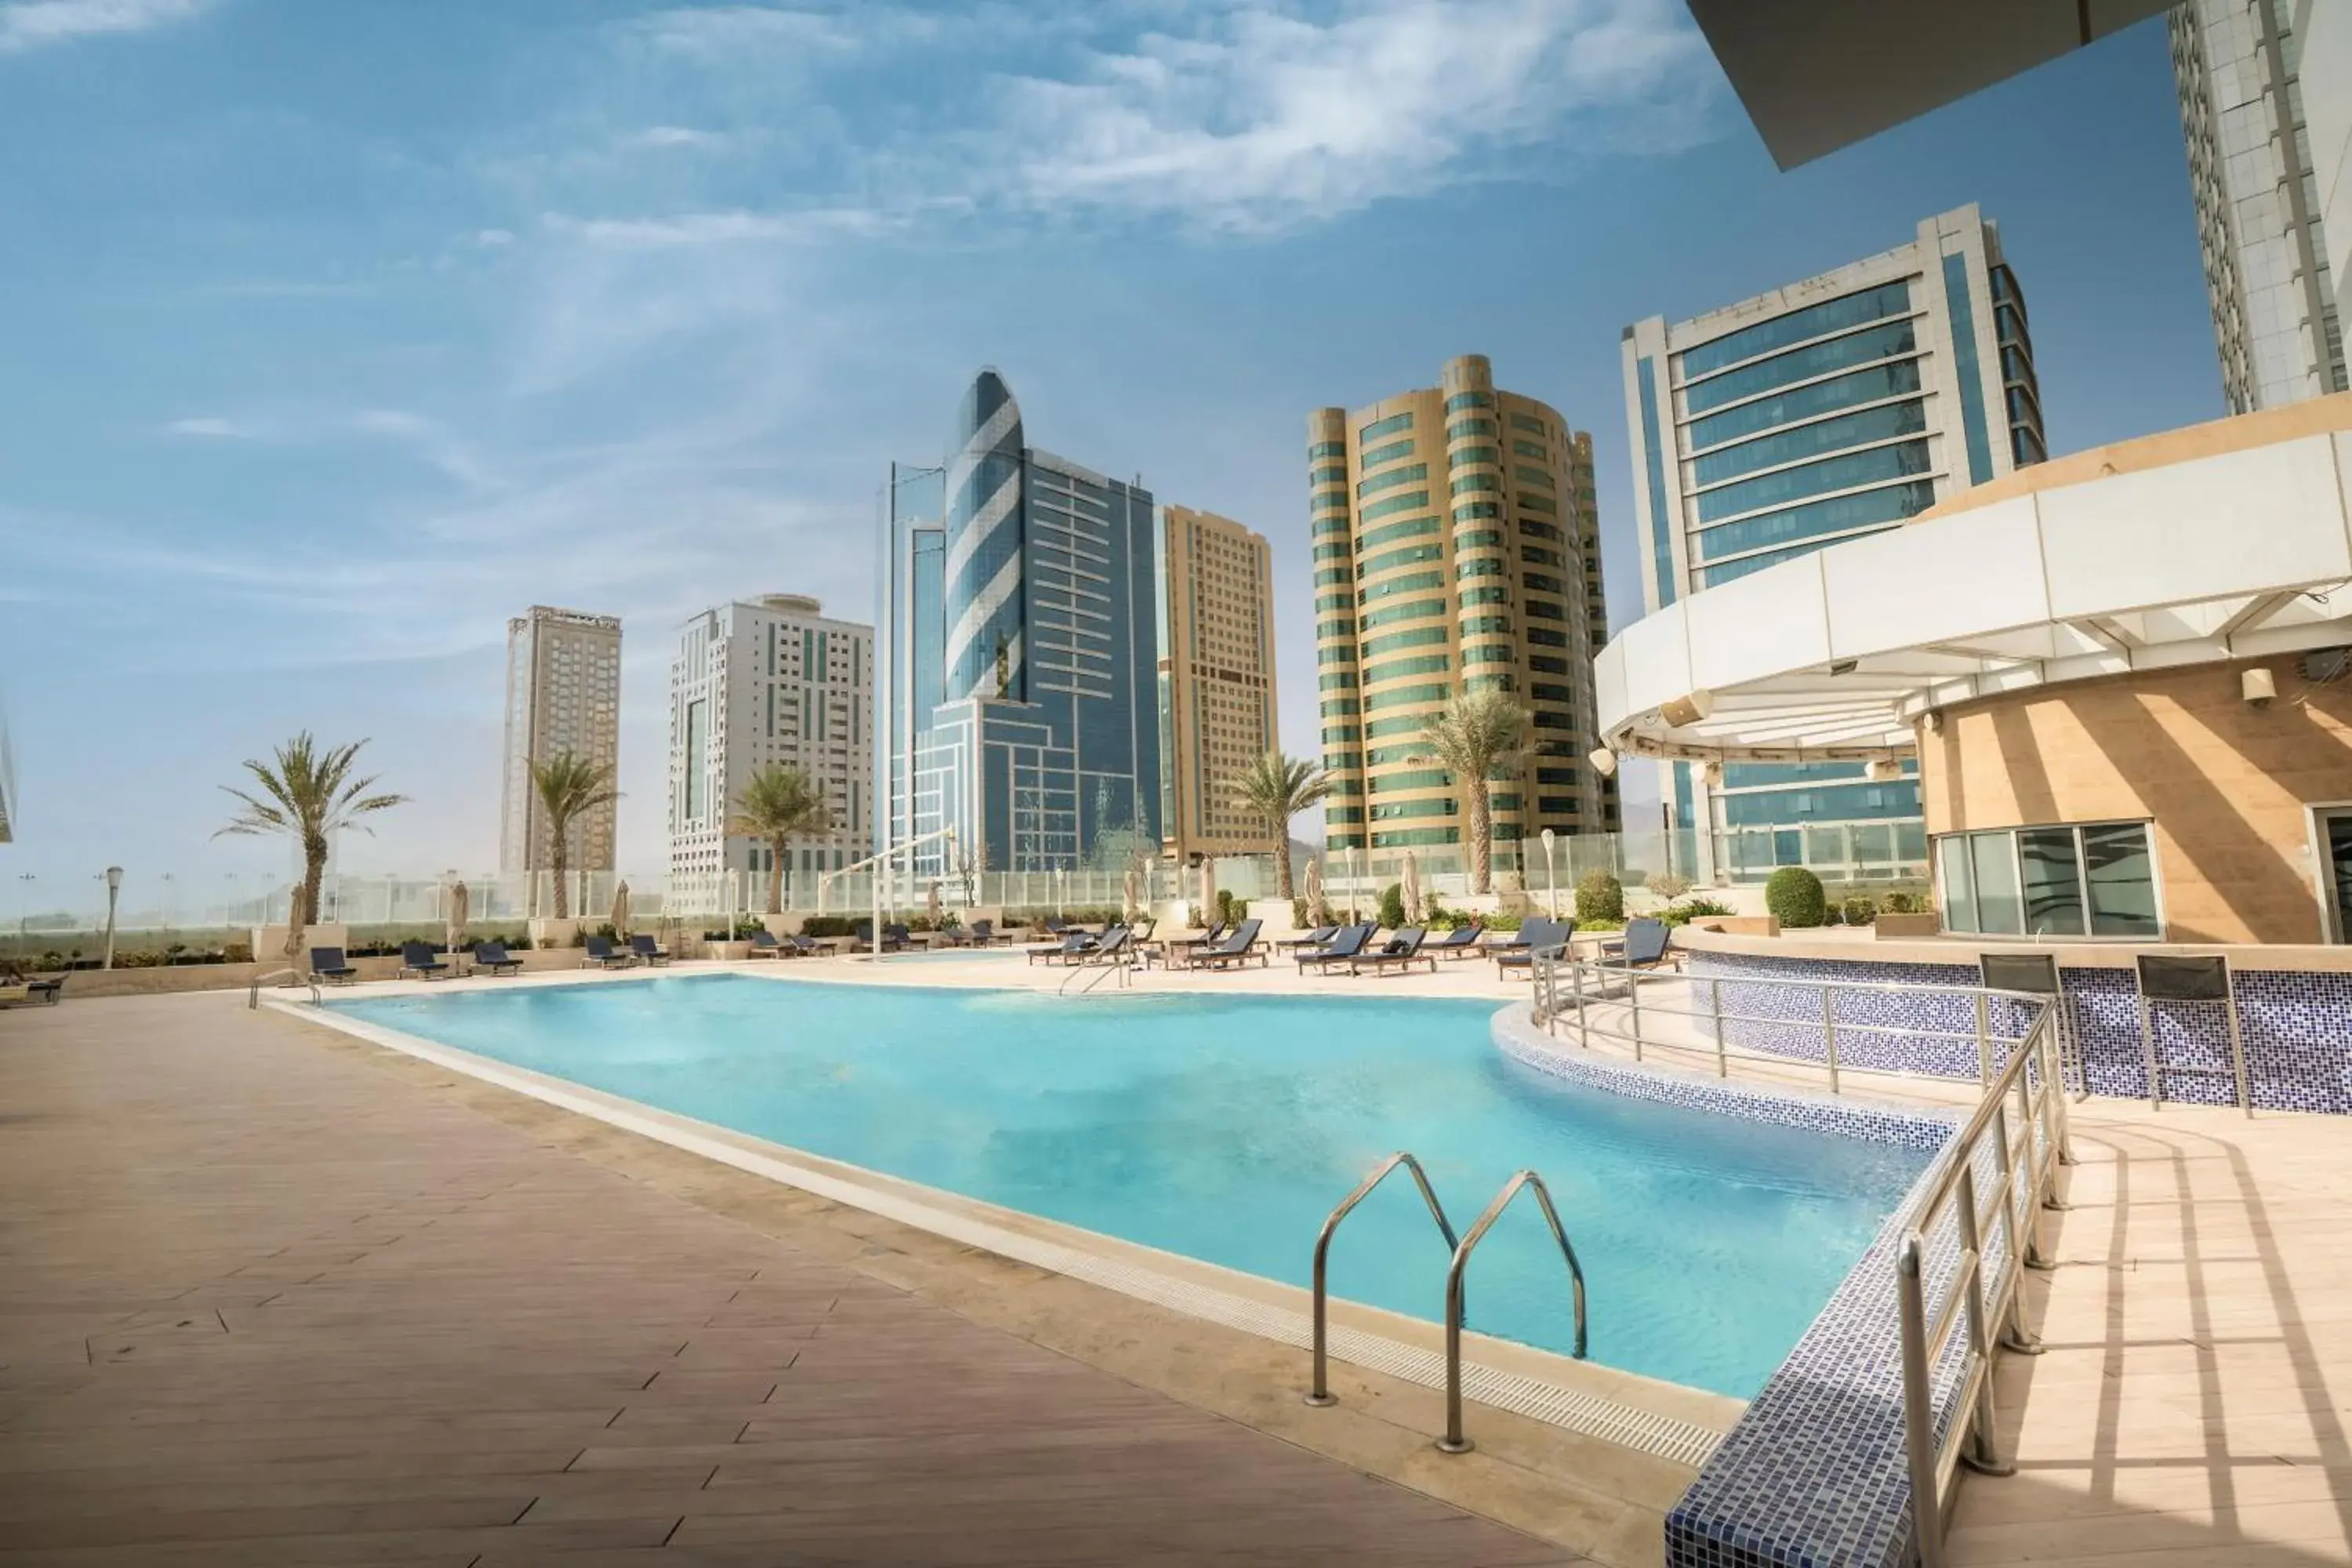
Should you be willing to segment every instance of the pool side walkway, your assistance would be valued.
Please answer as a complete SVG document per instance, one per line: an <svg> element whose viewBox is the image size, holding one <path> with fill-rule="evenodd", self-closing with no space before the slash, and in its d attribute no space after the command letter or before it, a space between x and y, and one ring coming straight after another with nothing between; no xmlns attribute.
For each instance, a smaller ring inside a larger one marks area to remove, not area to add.
<svg viewBox="0 0 2352 1568"><path fill-rule="evenodd" d="M93 1001L0 1016L0 1568L268 1564L978 1563L1558 1563L1584 1560L1558 1542L1583 1539L1611 1563L1656 1561L1659 1517L1687 1475L1634 1455L1560 1464L1537 1423L1482 1409L1480 1453L1451 1460L1428 1450L1437 1396L1350 1367L1334 1369L1342 1406L1311 1413L1297 1402L1297 1353L941 1241L221 995ZM1448 1504L1433 1491L1540 1531L1547 1541Z"/></svg>

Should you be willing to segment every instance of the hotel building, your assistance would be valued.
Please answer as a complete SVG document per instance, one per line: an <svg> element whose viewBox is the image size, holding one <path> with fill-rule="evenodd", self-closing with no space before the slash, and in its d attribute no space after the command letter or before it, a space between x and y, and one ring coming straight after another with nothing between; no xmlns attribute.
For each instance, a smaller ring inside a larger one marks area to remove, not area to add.
<svg viewBox="0 0 2352 1568"><path fill-rule="evenodd" d="M622 627L618 618L545 606L532 606L525 616L509 619L500 829L500 870L541 870L551 865L551 847L530 768L568 752L613 770L617 764ZM614 868L614 807L608 804L576 817L566 863L579 872Z"/></svg>
<svg viewBox="0 0 2352 1568"><path fill-rule="evenodd" d="M2181 0L2168 14L2170 42L2200 247L2229 411L2252 412L2347 389L2347 368L2323 211L2327 195L2316 176L2302 68L2308 22L2320 7L2257 0ZM2332 104L2338 125L2345 120L2338 92Z"/></svg>
<svg viewBox="0 0 2352 1568"><path fill-rule="evenodd" d="M770 844L728 831L735 800L752 775L772 763L799 768L823 792L832 820L829 831L796 837L784 868L788 893L803 878L863 858L870 842L875 752L869 730L875 689L874 631L870 626L827 617L816 598L781 593L715 606L684 626L671 665L668 792L669 872L674 879L745 873L762 889L773 852Z"/></svg>
<svg viewBox="0 0 2352 1568"><path fill-rule="evenodd" d="M1906 245L1685 321L1654 317L1624 330L1622 357L1645 608L1654 613L1692 594L1840 542L1896 527L1956 492L2044 460L2046 454L2024 296L2002 255L1996 228L1969 205L1925 220ZM1858 763L1675 765L1669 791L1675 826L1711 833L1766 828L1787 839L1778 858L1796 860L1804 825L1919 817L1918 788L1911 778L1873 780Z"/></svg>
<svg viewBox="0 0 2352 1568"><path fill-rule="evenodd" d="M1076 868L1160 844L1160 756L1154 696L1157 664L1154 500L1148 490L1026 445L1019 406L999 374L983 368L964 395L938 520L899 514L895 472L886 520L881 641L886 715L875 777L894 840L956 827L956 850L933 844L914 855L917 875L944 875L951 869L1035 871Z"/></svg>
<svg viewBox="0 0 2352 1568"><path fill-rule="evenodd" d="M1461 843L1463 812L1454 779L1414 760L1424 723L1457 689L1507 690L1532 713L1536 744L1517 777L1489 781L1495 839L1511 841L1551 827L1564 834L1617 829L1616 786L1586 761L1596 742L1591 658L1606 639L1590 438L1541 402L1496 388L1487 358L1465 354L1446 363L1439 386L1402 393L1354 410L1328 406L1310 416L1307 450L1323 763L1337 786L1326 807L1326 841L1332 848L1437 849Z"/></svg>
<svg viewBox="0 0 2352 1568"><path fill-rule="evenodd" d="M1160 508L1159 706L1162 763L1161 850L1171 857L1257 853L1265 849L1265 834L1234 803L1232 783L1253 761L1278 747L1270 549L1266 539L1231 519L1170 504Z"/></svg>

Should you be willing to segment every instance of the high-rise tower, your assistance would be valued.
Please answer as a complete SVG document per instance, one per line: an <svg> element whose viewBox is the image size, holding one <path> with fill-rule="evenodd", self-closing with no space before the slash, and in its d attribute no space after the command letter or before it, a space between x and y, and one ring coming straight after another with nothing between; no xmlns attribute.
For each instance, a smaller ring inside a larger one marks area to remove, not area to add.
<svg viewBox="0 0 2352 1568"><path fill-rule="evenodd" d="M1438 848L1462 843L1461 781L1416 760L1423 727L1456 689L1507 690L1532 713L1535 747L1519 776L1487 781L1496 840L1512 841L1550 826L1563 833L1615 831L1619 821L1614 783L1591 770L1586 755L1596 745L1591 657L1606 639L1590 439L1544 403L1496 388L1488 359L1474 353L1447 363L1439 386L1401 393L1356 411L1329 406L1310 416L1307 453L1324 764L1338 786L1326 809L1327 843L1336 848Z"/></svg>
<svg viewBox="0 0 2352 1568"><path fill-rule="evenodd" d="M617 765L621 637L620 619L546 606L532 606L527 615L509 620L499 864L502 870L539 870L551 866L551 847L531 767L567 752L604 766L609 780ZM615 865L614 807L607 803L575 818L566 864L575 871L609 870Z"/></svg>

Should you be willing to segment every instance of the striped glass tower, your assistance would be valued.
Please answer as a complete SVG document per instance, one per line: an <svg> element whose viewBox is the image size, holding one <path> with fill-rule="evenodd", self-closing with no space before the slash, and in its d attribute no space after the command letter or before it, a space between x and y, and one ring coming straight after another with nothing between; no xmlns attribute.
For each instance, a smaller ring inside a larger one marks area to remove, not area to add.
<svg viewBox="0 0 2352 1568"><path fill-rule="evenodd" d="M965 394L947 479L947 700L998 696L1025 700L1024 595L1022 506L1024 436L1019 405L999 374L984 368Z"/></svg>

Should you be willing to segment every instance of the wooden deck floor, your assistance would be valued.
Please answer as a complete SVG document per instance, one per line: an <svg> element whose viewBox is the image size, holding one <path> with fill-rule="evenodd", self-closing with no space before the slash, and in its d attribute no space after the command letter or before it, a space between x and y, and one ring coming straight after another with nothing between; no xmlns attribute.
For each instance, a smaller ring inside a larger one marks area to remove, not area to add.
<svg viewBox="0 0 2352 1568"><path fill-rule="evenodd" d="M222 1007L143 998L0 1015L0 1568L308 1564L428 1565L740 1563L1553 1563L1562 1550L1180 1403L805 1253L352 1059Z"/></svg>
<svg viewBox="0 0 2352 1568"><path fill-rule="evenodd" d="M2028 1302L2048 1349L2041 1357L2005 1357L1998 1372L2004 1447L2020 1464L2016 1478L1965 1479L1949 1542L1954 1562L1972 1568L2032 1561L2044 1568L2107 1568L2125 1563L2179 1568L2294 1568L2352 1561L2352 1123L2335 1118L2265 1115L2251 1121L2236 1111L2095 1101L2077 1112L2068 1211L2050 1228L2060 1268L2033 1282Z"/></svg>

